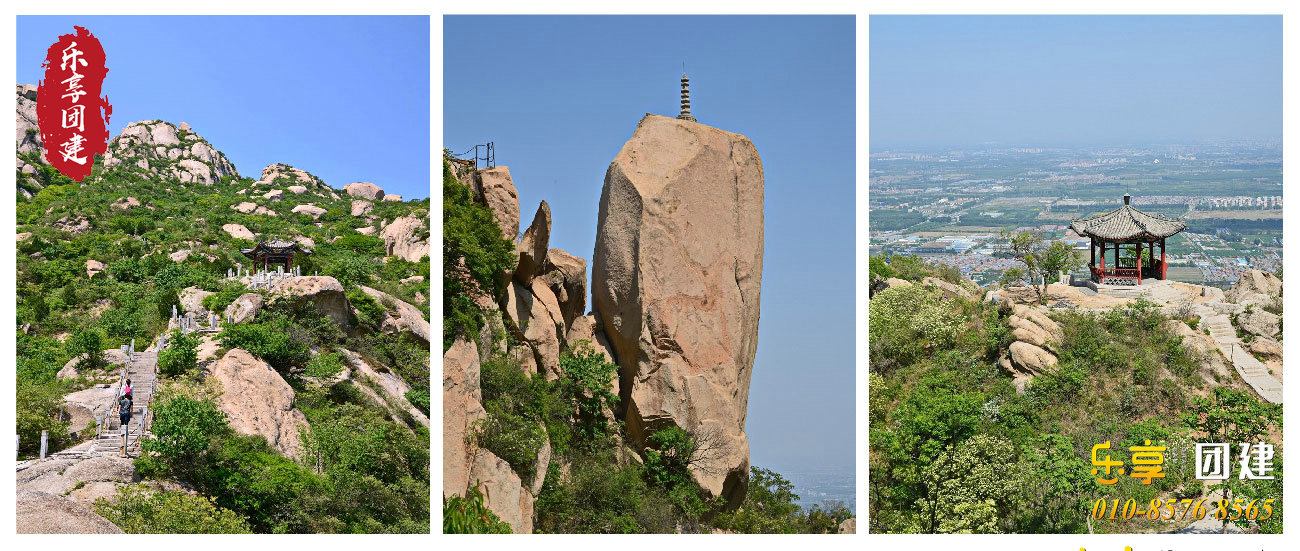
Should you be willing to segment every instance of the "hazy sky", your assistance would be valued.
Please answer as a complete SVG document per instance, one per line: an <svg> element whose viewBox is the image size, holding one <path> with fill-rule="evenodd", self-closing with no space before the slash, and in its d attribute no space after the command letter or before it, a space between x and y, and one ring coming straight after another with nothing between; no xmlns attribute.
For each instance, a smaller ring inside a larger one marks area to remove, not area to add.
<svg viewBox="0 0 1300 551"><path fill-rule="evenodd" d="M870 16L870 149L874 151L893 147L962 146L992 143L1007 145L1109 145L1195 142L1225 139L1280 140L1282 131L1282 16Z"/></svg>
<svg viewBox="0 0 1300 551"><path fill-rule="evenodd" d="M368 181L408 199L429 197L429 18L425 16L312 16L19 16L17 25L18 83L36 84L43 76L42 64L48 47L75 25L86 27L103 45L109 70L103 90L113 108L109 130L114 137L129 123L142 120L185 121L233 162L241 175L257 178L266 165L281 162L309 171L337 189L353 181Z"/></svg>
<svg viewBox="0 0 1300 551"><path fill-rule="evenodd" d="M747 424L753 465L783 470L831 469L852 474L854 468L855 416L854 339L855 28L854 17L695 17L591 16L476 17L450 16L444 19L444 145L458 153L480 142L495 141L498 164L509 166L519 192L523 227L530 223L541 199L551 204L553 223L550 244L591 261L601 189L606 170L645 113L677 115L683 61L691 79L692 112L702 123L749 136L760 154L765 170L765 250L759 343L751 387Z"/></svg>

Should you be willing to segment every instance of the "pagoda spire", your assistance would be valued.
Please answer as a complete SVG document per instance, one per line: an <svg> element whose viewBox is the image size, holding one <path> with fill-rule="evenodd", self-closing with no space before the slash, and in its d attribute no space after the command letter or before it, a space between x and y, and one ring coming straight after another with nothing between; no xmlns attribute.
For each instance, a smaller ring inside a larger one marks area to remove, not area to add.
<svg viewBox="0 0 1300 551"><path fill-rule="evenodd" d="M684 71L681 78L681 111L677 118L679 119L696 122L696 118L691 114L690 107L689 79Z"/></svg>

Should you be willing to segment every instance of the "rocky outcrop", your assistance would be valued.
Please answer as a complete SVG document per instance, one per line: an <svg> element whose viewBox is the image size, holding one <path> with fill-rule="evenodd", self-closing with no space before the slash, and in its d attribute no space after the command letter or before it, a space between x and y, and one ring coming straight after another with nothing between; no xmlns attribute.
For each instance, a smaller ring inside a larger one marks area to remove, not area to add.
<svg viewBox="0 0 1300 551"><path fill-rule="evenodd" d="M95 260L86 260L85 265L88 278L92 278L105 270L105 264Z"/></svg>
<svg viewBox="0 0 1300 551"><path fill-rule="evenodd" d="M475 171L468 175L466 179L476 201L487 206L492 212L506 239L515 242L519 234L520 210L517 191L507 166L497 166Z"/></svg>
<svg viewBox="0 0 1300 551"><path fill-rule="evenodd" d="M427 219L413 215L399 218L384 227L380 235L384 240L387 255L394 255L411 262L417 262L422 258L430 254L429 233L426 225Z"/></svg>
<svg viewBox="0 0 1300 551"><path fill-rule="evenodd" d="M1236 323L1241 330L1254 335L1265 337L1275 337L1279 336L1281 318L1273 313L1263 310L1258 304L1253 306L1237 316Z"/></svg>
<svg viewBox="0 0 1300 551"><path fill-rule="evenodd" d="M245 293L228 305L224 312L227 319L232 323L242 323L252 320L263 305L263 297L257 293Z"/></svg>
<svg viewBox="0 0 1300 551"><path fill-rule="evenodd" d="M176 179L182 182L190 182L208 185L215 183L228 176L238 179L239 175L232 163L218 150L196 133L179 129L171 123L159 121L141 121L129 124L120 134L111 140L103 161L105 167L121 166L150 176Z"/></svg>
<svg viewBox="0 0 1300 551"><path fill-rule="evenodd" d="M344 185L344 192L348 195L365 199L374 200L382 200L385 195L384 191L378 186L372 183L366 182L355 182Z"/></svg>
<svg viewBox="0 0 1300 551"><path fill-rule="evenodd" d="M1226 301L1243 305L1252 304L1259 308L1272 305L1279 302L1282 296L1282 281L1273 274L1268 272L1253 269L1247 271L1233 286L1224 293Z"/></svg>
<svg viewBox="0 0 1300 551"><path fill-rule="evenodd" d="M105 384L99 384L64 396L63 402L69 424L68 431L79 433L86 429L95 427L98 419L105 418L116 396L117 390L113 385Z"/></svg>
<svg viewBox="0 0 1300 551"><path fill-rule="evenodd" d="M19 84L16 87L16 143L18 156L16 161L18 192L28 198L32 197L34 192L42 187L38 179L32 176L37 172L39 164L47 163L38 125L37 110L37 85ZM36 164L30 163L21 156L25 154L35 157Z"/></svg>
<svg viewBox="0 0 1300 551"><path fill-rule="evenodd" d="M77 366L85 359L86 354L80 354L69 360L61 370L55 375L59 379L72 379L78 376ZM110 366L126 364L127 359L127 355L119 349L108 349L103 352L101 358L105 365Z"/></svg>
<svg viewBox="0 0 1300 551"><path fill-rule="evenodd" d="M377 300L385 309L386 318L381 322L381 330L387 333L396 333L404 330L409 332L427 343L430 341L430 324L420 309L391 295L366 286L360 286L364 292Z"/></svg>
<svg viewBox="0 0 1300 551"><path fill-rule="evenodd" d="M556 297L563 320L566 326L585 313L587 293L586 260L572 255L561 249L552 248L547 253L545 265L541 277Z"/></svg>
<svg viewBox="0 0 1300 551"><path fill-rule="evenodd" d="M39 491L18 491L15 514L17 522L17 534L117 534L124 533L121 529L87 507L69 498Z"/></svg>
<svg viewBox="0 0 1300 551"><path fill-rule="evenodd" d="M998 361L998 365L1013 378L1013 384L1019 393L1023 393L1034 377L1045 373L1056 365L1058 357L1054 354L1063 337L1063 331L1059 324L1038 309L1016 303L1007 319L1007 323L1012 331L1012 336L1016 339Z"/></svg>
<svg viewBox="0 0 1300 551"><path fill-rule="evenodd" d="M529 228L525 231L517 246L518 254L518 263L514 273L515 280L526 284L539 274L546 260L551 226L551 215L549 206L546 201L542 201Z"/></svg>
<svg viewBox="0 0 1300 551"><path fill-rule="evenodd" d="M940 292L944 299L951 299L956 297L960 297L968 299L974 298L974 294L966 287L933 277L924 277L921 282L922 285L937 288Z"/></svg>
<svg viewBox="0 0 1300 551"><path fill-rule="evenodd" d="M620 390L629 436L644 447L651 432L673 424L718 445L719 454L691 472L700 486L710 494L724 496L731 508L739 505L746 493L750 450L744 429L751 371L757 344L763 251L763 169L757 151L747 137L692 122L648 114L608 168L601 197L593 265L593 301L620 364Z"/></svg>
<svg viewBox="0 0 1300 551"><path fill-rule="evenodd" d="M1202 332L1193 329L1181 320L1172 319L1166 321L1163 326L1166 330L1182 339L1181 345L1195 364L1199 366L1198 373L1206 383L1212 386L1217 386L1233 378L1233 373L1213 337Z"/></svg>
<svg viewBox="0 0 1300 551"><path fill-rule="evenodd" d="M297 458L301 450L299 430L308 424L306 418L294 405L295 394L292 387L273 369L265 362L243 350L237 348L229 351L219 360L209 367L210 373L221 385L222 391L218 399L218 405L228 418L232 429L243 434L256 434L265 437L270 445L287 457Z"/></svg>
<svg viewBox="0 0 1300 551"><path fill-rule="evenodd" d="M353 378L368 380L384 395L381 399L381 403L392 412L396 408L410 415L413 419L427 427L429 423L428 413L417 408L407 400L406 395L412 388L402 378L385 367L376 368L358 354L346 349L341 349L342 354L353 372Z"/></svg>
<svg viewBox="0 0 1300 551"><path fill-rule="evenodd" d="M526 363L525 370L531 372L528 366L532 366L549 380L558 378L558 361L560 350L559 339L564 333L563 319L554 295L546 285L539 280L533 280L528 287L516 281L512 282L508 288L502 311L509 329L531 352L532 362Z"/></svg>
<svg viewBox="0 0 1300 551"><path fill-rule="evenodd" d="M260 179L253 183L254 187L264 186L286 190L295 194L302 194L309 193L338 199L337 193L317 177L304 170L282 163L270 164L262 170Z"/></svg>
<svg viewBox="0 0 1300 551"><path fill-rule="evenodd" d="M273 300L282 299L309 305L321 314L329 317L337 324L346 331L353 327L351 311L344 289L337 279L327 276L301 276L299 277L287 277L278 280L272 285Z"/></svg>
<svg viewBox="0 0 1300 551"><path fill-rule="evenodd" d="M83 458L66 458L55 457L40 461L18 471L16 481L16 489L20 491L36 491L59 495L70 495L76 501L87 506L93 505L93 500L87 501L78 498L88 497L85 493L72 495L73 491L90 486L105 486L114 489L119 485L138 481L132 458L110 455Z"/></svg>
<svg viewBox="0 0 1300 551"><path fill-rule="evenodd" d="M1281 343L1269 337L1260 336L1252 339L1249 345L1249 351L1254 354L1261 356L1267 360L1283 360L1283 349Z"/></svg>
<svg viewBox="0 0 1300 551"><path fill-rule="evenodd" d="M839 534L856 534L856 517L847 519L839 524L838 529Z"/></svg>
<svg viewBox="0 0 1300 551"><path fill-rule="evenodd" d="M395 194L386 194L380 199L384 202L401 202L403 199L401 195Z"/></svg>

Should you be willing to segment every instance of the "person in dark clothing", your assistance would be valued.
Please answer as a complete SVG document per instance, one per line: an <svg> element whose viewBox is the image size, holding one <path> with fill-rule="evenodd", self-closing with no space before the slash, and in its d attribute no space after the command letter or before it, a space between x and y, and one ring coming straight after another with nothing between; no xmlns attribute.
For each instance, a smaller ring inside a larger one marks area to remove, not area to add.
<svg viewBox="0 0 1300 551"><path fill-rule="evenodd" d="M132 412L133 402L129 395L124 395L119 402L119 413L122 441L122 454L126 455L128 432L128 427L132 417Z"/></svg>

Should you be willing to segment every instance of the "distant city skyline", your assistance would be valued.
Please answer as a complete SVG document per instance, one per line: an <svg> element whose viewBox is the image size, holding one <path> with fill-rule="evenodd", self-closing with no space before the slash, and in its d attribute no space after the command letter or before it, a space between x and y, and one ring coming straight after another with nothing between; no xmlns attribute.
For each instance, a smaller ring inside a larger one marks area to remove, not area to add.
<svg viewBox="0 0 1300 551"><path fill-rule="evenodd" d="M870 20L869 59L870 151L913 148L1069 147L1191 145L1231 141L1280 142L1282 135L1282 16L872 16Z"/></svg>

